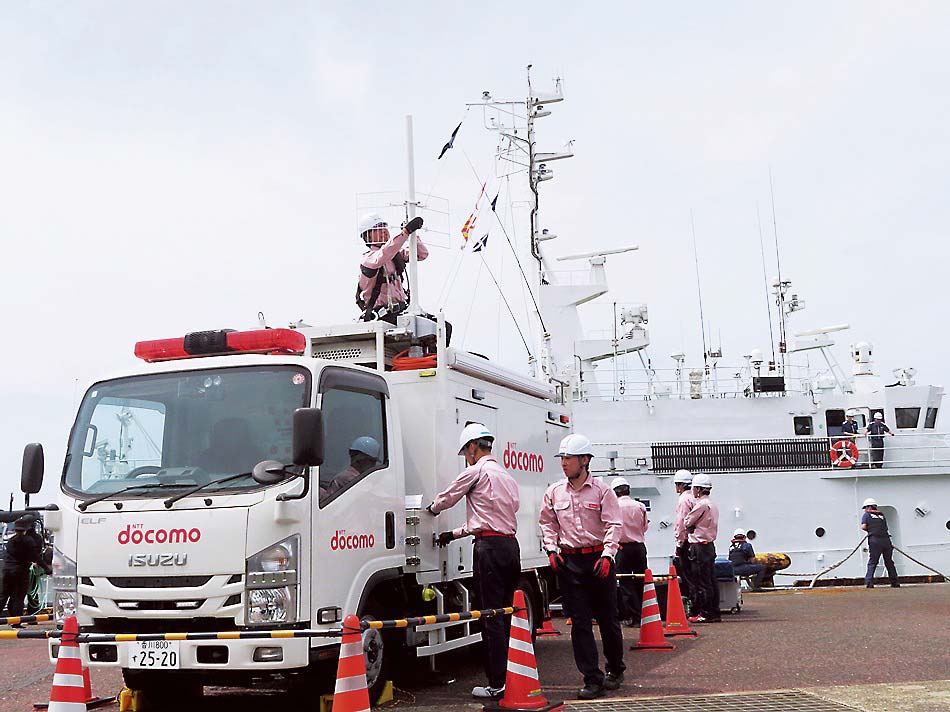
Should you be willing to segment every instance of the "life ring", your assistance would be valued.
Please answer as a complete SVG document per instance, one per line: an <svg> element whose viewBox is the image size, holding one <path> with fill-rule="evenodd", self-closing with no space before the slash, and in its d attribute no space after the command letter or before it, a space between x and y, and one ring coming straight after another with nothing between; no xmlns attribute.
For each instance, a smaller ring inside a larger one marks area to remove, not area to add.
<svg viewBox="0 0 950 712"><path fill-rule="evenodd" d="M855 465L859 456L859 452L855 443L850 440L841 440L834 443L830 451L830 455L833 466L841 468L849 468Z"/></svg>

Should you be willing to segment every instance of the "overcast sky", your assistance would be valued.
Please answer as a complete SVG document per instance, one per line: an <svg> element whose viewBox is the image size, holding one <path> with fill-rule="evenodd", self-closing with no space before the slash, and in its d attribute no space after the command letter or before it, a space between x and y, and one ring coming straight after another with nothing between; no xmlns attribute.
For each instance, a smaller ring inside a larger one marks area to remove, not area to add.
<svg viewBox="0 0 950 712"><path fill-rule="evenodd" d="M950 163L950 3L863 2L743 3L572 3L62 2L4 3L0 9L0 278L5 332L0 380L0 492L17 491L22 445L39 440L47 447L47 481L41 501L53 496L75 404L90 382L131 366L133 342L205 329L253 327L259 310L276 326L302 317L311 323L338 323L355 317L357 195L405 187L404 115L414 114L417 184L449 201L451 235L441 237L421 275L422 304L433 310L458 252L459 230L483 180L495 173L494 139L463 106L488 90L497 98L523 98L527 63L539 88L562 75L567 99L539 124L539 148L552 151L574 138L576 158L552 164L557 178L542 185L543 224L561 236L548 245L552 255L638 244L641 251L608 260L613 300L649 303L653 361L664 368L680 347L692 364L702 361L689 211L695 218L706 317L730 364L768 341L756 209L760 209L774 275L769 175L772 170L783 271L808 304L790 330L850 322L852 330L838 335L839 358L847 369L847 344L863 338L875 343L878 371L915 365L919 382L947 382L945 319L949 212L947 168ZM526 355L476 257L468 255L445 304L462 345L521 368ZM487 255L528 333L524 296L501 234L492 234ZM514 207L505 209L521 251L528 229L514 177ZM438 151L464 115L456 148L437 164Z"/></svg>

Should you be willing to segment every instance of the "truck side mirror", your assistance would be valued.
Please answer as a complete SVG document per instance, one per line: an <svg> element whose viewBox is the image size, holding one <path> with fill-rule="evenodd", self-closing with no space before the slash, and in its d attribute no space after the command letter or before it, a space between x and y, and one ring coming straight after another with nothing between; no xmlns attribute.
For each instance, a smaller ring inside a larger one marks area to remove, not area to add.
<svg viewBox="0 0 950 712"><path fill-rule="evenodd" d="M324 459L324 434L321 409L317 408L299 408L293 414L293 464L301 466L318 466L322 464Z"/></svg>
<svg viewBox="0 0 950 712"><path fill-rule="evenodd" d="M44 474L44 457L43 446L39 443L31 443L25 446L23 456L21 474L21 491L26 494L37 494L41 490Z"/></svg>

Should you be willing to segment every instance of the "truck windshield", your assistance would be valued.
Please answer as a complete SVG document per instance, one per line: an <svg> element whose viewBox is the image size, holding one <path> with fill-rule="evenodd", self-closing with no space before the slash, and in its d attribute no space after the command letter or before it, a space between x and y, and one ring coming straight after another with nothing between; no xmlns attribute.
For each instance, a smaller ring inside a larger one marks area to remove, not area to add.
<svg viewBox="0 0 950 712"><path fill-rule="evenodd" d="M64 467L65 488L80 494L99 495L138 485L125 496L148 497L167 496L169 486L193 487L204 483L221 482L202 491L259 487L250 477L233 479L233 475L248 472L260 461L270 459L290 463L292 450L292 420L295 409L309 405L311 380L309 370L293 366L254 366L201 370L131 377L98 383L86 393L73 429Z"/></svg>

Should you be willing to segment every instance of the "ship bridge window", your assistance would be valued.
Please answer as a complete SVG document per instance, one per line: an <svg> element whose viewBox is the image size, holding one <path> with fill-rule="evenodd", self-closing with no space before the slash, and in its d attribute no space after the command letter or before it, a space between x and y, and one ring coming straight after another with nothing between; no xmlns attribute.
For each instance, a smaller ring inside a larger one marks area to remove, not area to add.
<svg viewBox="0 0 950 712"><path fill-rule="evenodd" d="M936 423L938 408L934 407L929 407L927 409L924 427L930 429L935 429Z"/></svg>
<svg viewBox="0 0 950 712"><path fill-rule="evenodd" d="M895 408L896 427L899 429L906 428L914 428L918 427L921 409L918 406L913 408Z"/></svg>
<svg viewBox="0 0 950 712"><path fill-rule="evenodd" d="M793 419L795 436L809 436L813 434L813 421L811 416L795 416Z"/></svg>

